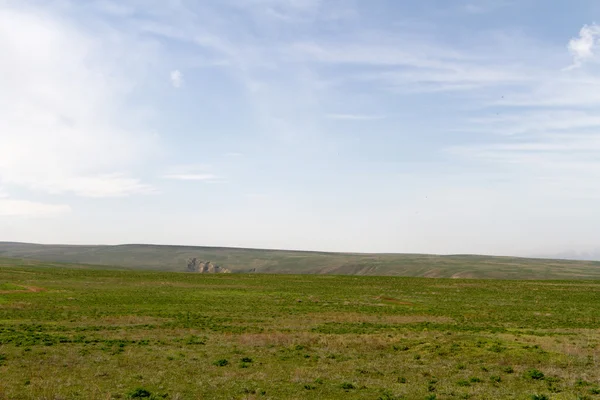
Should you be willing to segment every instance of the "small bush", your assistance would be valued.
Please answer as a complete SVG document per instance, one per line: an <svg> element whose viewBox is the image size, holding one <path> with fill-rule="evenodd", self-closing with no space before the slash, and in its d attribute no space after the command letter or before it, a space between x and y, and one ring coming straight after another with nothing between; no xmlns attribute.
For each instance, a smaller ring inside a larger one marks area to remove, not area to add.
<svg viewBox="0 0 600 400"><path fill-rule="evenodd" d="M544 378L544 374L540 371L536 369L531 369L527 371L526 370L525 376L526 378L534 380L543 380Z"/></svg>
<svg viewBox="0 0 600 400"><path fill-rule="evenodd" d="M149 391L143 388L136 388L127 394L129 398L133 399L144 398L148 398L152 397L152 393Z"/></svg>
<svg viewBox="0 0 600 400"><path fill-rule="evenodd" d="M352 390L356 388L354 384L347 382L341 384L341 388L347 391L350 390Z"/></svg>
<svg viewBox="0 0 600 400"><path fill-rule="evenodd" d="M0 366L1 366L5 365L7 357L5 354L1 354L0 352Z"/></svg>
<svg viewBox="0 0 600 400"><path fill-rule="evenodd" d="M593 394L600 394L600 388L592 388L591 390L590 388L590 393Z"/></svg>
<svg viewBox="0 0 600 400"><path fill-rule="evenodd" d="M551 383L548 387L548 390L552 393L559 393L563 390L559 387L555 386L552 384Z"/></svg>
<svg viewBox="0 0 600 400"><path fill-rule="evenodd" d="M504 347L500 344L498 343L496 343L489 347L489 350L493 352L499 353L503 352L506 348Z"/></svg>
<svg viewBox="0 0 600 400"><path fill-rule="evenodd" d="M226 366L230 363L229 362L227 359L220 359L214 362L213 361L213 365L221 367Z"/></svg>
<svg viewBox="0 0 600 400"><path fill-rule="evenodd" d="M403 384L407 382L407 379L404 377L398 377L397 382L399 383L403 383Z"/></svg>
<svg viewBox="0 0 600 400"><path fill-rule="evenodd" d="M514 371L513 367L509 366L503 368L503 372L508 373L506 374L510 374L514 373Z"/></svg>
<svg viewBox="0 0 600 400"><path fill-rule="evenodd" d="M377 400L401 400L404 398L401 396L395 396L391 391L387 390L385 390L378 398Z"/></svg>
<svg viewBox="0 0 600 400"><path fill-rule="evenodd" d="M466 380L459 380L457 383L458 386L466 387L471 386L470 382Z"/></svg>
<svg viewBox="0 0 600 400"><path fill-rule="evenodd" d="M541 394L534 394L530 396L531 400L549 400L549 397L547 395Z"/></svg>
<svg viewBox="0 0 600 400"><path fill-rule="evenodd" d="M501 377L499 376L491 376L490 379L491 382L496 383L502 382L501 381Z"/></svg>
<svg viewBox="0 0 600 400"><path fill-rule="evenodd" d="M188 337L185 343L188 345L205 345L206 340L202 338L197 336L192 335Z"/></svg>
<svg viewBox="0 0 600 400"><path fill-rule="evenodd" d="M251 363L253 362L252 358L246 357L245 357L241 359L241 362L246 363Z"/></svg>
<svg viewBox="0 0 600 400"><path fill-rule="evenodd" d="M471 383L479 383L483 381L480 378L476 377L472 377L469 379Z"/></svg>

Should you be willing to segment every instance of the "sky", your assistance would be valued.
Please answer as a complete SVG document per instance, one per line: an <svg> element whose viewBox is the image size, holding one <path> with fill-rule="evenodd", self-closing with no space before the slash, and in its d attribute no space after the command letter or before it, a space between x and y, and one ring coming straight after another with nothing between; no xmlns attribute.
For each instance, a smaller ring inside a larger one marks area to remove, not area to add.
<svg viewBox="0 0 600 400"><path fill-rule="evenodd" d="M422 0L0 0L0 240L48 243L91 244L148 243L364 252L461 253L532 256L600 257L600 23L600 3L594 0Z"/></svg>

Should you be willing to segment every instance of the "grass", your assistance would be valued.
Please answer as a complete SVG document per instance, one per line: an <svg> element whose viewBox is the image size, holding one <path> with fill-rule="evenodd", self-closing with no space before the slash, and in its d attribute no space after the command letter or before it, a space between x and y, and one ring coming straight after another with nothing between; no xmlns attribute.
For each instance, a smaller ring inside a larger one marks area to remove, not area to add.
<svg viewBox="0 0 600 400"><path fill-rule="evenodd" d="M23 290L26 289L22 286L16 285L9 283L0 282L0 291L8 291Z"/></svg>
<svg viewBox="0 0 600 400"><path fill-rule="evenodd" d="M40 288L36 291L4 290L0 293L0 399L197 399L306 399L553 399L600 398L600 346L600 281L508 281L380 277L238 274L210 275L69 268L5 260L0 269L0 282L22 288Z"/></svg>
<svg viewBox="0 0 600 400"><path fill-rule="evenodd" d="M558 279L600 279L600 262L553 260L465 255L442 256L418 254L359 254L288 251L209 247L143 245L86 246L46 245L0 242L0 257L44 260L48 262L61 262L110 266L119 266L123 268L168 271L185 271L187 260L194 257L206 261L211 261L234 272L245 272L296 274L329 274L386 276L403 276L447 278L502 279Z"/></svg>

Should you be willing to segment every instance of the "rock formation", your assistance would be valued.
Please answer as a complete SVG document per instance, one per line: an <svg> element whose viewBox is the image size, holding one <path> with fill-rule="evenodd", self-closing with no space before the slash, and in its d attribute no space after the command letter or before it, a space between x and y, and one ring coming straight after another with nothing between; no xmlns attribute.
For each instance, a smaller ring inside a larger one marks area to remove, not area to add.
<svg viewBox="0 0 600 400"><path fill-rule="evenodd" d="M204 262L195 258L189 258L187 264L187 272L206 273L230 273L231 271L226 268L221 267L209 261Z"/></svg>

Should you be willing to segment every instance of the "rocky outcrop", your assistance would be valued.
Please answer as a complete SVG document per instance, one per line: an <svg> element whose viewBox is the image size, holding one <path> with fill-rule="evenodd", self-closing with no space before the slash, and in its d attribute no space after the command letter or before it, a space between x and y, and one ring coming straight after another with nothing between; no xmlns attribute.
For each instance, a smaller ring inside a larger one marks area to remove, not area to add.
<svg viewBox="0 0 600 400"><path fill-rule="evenodd" d="M204 262L196 258L188 259L187 266L187 272L204 273L230 273L231 271L226 268L224 268L209 261Z"/></svg>

